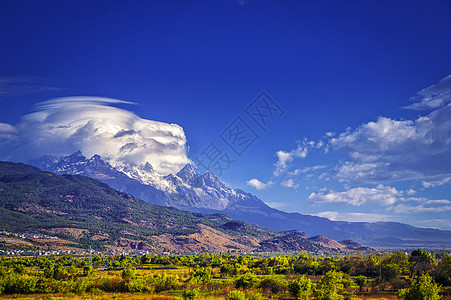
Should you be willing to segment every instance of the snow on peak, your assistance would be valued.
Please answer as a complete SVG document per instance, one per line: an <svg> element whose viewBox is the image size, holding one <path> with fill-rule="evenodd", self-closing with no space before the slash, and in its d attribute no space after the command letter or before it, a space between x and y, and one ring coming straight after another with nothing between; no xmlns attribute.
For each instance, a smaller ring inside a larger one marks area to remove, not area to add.
<svg viewBox="0 0 451 300"><path fill-rule="evenodd" d="M176 174L182 181L190 185L191 185L195 184L197 180L200 176L200 174L195 171L192 165L188 163Z"/></svg>

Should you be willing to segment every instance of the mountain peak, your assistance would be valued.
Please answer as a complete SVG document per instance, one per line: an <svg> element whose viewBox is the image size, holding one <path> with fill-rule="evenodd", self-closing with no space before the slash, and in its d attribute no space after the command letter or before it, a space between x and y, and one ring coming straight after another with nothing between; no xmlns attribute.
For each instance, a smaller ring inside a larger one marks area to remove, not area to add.
<svg viewBox="0 0 451 300"><path fill-rule="evenodd" d="M60 160L66 162L66 163L71 162L77 162L83 160L87 159L86 158L82 153L80 150L77 151L67 156L60 158Z"/></svg>
<svg viewBox="0 0 451 300"><path fill-rule="evenodd" d="M73 153L70 155L68 156L71 157L84 157L81 151L82 150L77 150L77 151Z"/></svg>
<svg viewBox="0 0 451 300"><path fill-rule="evenodd" d="M196 179L200 176L194 169L192 165L188 163L188 164L185 165L176 175L181 178L184 182L189 184L193 184Z"/></svg>
<svg viewBox="0 0 451 300"><path fill-rule="evenodd" d="M221 182L219 178L211 172L210 171L206 171L202 176L202 178L207 186L208 186L220 189L225 187L225 185Z"/></svg>
<svg viewBox="0 0 451 300"><path fill-rule="evenodd" d="M146 162L146 164L142 166L142 170L149 172L153 172L153 168L151 164L148 162Z"/></svg>

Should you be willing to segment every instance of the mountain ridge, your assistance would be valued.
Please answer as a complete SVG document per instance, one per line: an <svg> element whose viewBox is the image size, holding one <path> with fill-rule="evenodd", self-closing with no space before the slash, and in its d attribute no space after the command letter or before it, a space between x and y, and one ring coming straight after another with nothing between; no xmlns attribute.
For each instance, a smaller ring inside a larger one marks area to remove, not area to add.
<svg viewBox="0 0 451 300"><path fill-rule="evenodd" d="M353 240L366 245L374 247L442 247L444 242L451 246L451 231L426 228L418 228L410 225L394 222L358 222L332 221L326 218L296 213L288 213L270 207L257 197L251 194L238 189L231 189L221 182L219 178L209 171L203 174L196 172L193 166L188 164L177 173L163 176L154 173L143 176L147 178L153 177L153 181L133 179L104 161L100 157L96 157L97 166L88 159L76 152L68 157L34 161L30 163L45 170L61 174L62 170L70 171L74 174L86 175L106 183L117 189L128 193L154 204L166 206L171 206L190 211L206 213L224 213L236 219L255 224L275 230L290 230L295 229L304 231L311 236L320 235L328 236L337 240ZM134 166L130 169L137 170L134 174L144 174L143 166ZM60 166L68 161L72 166ZM100 164L97 160L102 160L104 165ZM53 164L47 162L52 160Z"/></svg>
<svg viewBox="0 0 451 300"><path fill-rule="evenodd" d="M58 239L44 240L28 238L28 242L38 248L47 248L51 245L60 249L85 249L89 246L99 249L146 250L153 252L171 251L176 253L205 252L252 251L259 248L262 241L268 240L281 234L265 228L233 219L223 214L204 214L180 210L176 208L157 206L136 198L129 194L118 191L99 181L82 175L59 175L20 163L0 162L0 216L3 222L0 223L0 231L21 233L34 232L58 237ZM338 241L333 241L334 248L327 245L311 250L336 251L349 251L362 247L355 244L349 246L341 245ZM303 249L302 243L309 243L305 239L297 249ZM303 232L302 237L308 237Z"/></svg>

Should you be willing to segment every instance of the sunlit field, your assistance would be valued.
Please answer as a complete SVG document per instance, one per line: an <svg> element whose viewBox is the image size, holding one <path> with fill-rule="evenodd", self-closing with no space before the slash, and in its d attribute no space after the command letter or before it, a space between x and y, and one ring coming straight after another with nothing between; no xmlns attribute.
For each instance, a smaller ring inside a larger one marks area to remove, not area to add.
<svg viewBox="0 0 451 300"><path fill-rule="evenodd" d="M430 253L419 249L407 254L403 252L367 255L325 256L311 256L306 253L297 255L273 255L259 256L216 254L186 255L173 256L151 255L138 256L134 255L95 256L91 258L82 256L76 257L71 256L3 257L0 261L0 290L2 298L27 299L252 299L396 299L414 299L410 297L425 294L437 296L423 299L450 299L451 267L451 256L447 253Z"/></svg>

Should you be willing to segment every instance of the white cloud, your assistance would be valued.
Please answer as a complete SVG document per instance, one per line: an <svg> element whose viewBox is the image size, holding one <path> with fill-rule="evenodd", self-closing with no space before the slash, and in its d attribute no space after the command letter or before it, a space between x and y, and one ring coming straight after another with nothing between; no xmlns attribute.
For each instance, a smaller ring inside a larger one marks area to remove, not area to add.
<svg viewBox="0 0 451 300"><path fill-rule="evenodd" d="M390 209L390 211L391 211L398 214L407 214L420 213L435 212L433 213L440 212L446 212L451 211L451 205L448 204L443 206L430 206L428 205L439 204L444 204L439 202L441 201L439 200L429 200L433 202L432 203L428 201L427 203L417 205L399 204ZM440 201L438 202L433 203L435 202L434 201Z"/></svg>
<svg viewBox="0 0 451 300"><path fill-rule="evenodd" d="M113 99L96 97L69 97L54 99L41 103L36 107L36 111L23 117L20 123L13 127L14 135L10 137L12 148L8 154L8 159L27 162L31 159L38 158L44 155L67 155L79 150L87 157L98 154L105 158L113 165L134 164L139 165L148 162L161 174L175 173L189 161L187 157L186 139L183 129L177 125L143 119L133 113L110 105L117 104L130 104L130 102ZM0 136L12 131L10 127L4 125L0 127Z"/></svg>
<svg viewBox="0 0 451 300"><path fill-rule="evenodd" d="M391 216L381 214L371 213L345 213L334 211L323 211L314 215L321 217L327 218L333 221L337 221L360 222L370 222L389 221L391 220Z"/></svg>
<svg viewBox="0 0 451 300"><path fill-rule="evenodd" d="M272 208L281 208L287 206L287 204L282 202L265 202L265 204L266 204Z"/></svg>
<svg viewBox="0 0 451 300"><path fill-rule="evenodd" d="M320 140L317 142L304 140L304 141L298 143L298 146L292 151L288 152L281 150L277 151L276 154L278 160L275 164L276 168L274 172L274 176L280 176L286 172L288 168L290 163L296 158L306 158L309 151L313 149L319 149L325 146L324 142Z"/></svg>
<svg viewBox="0 0 451 300"><path fill-rule="evenodd" d="M374 188L361 187L353 188L343 192L338 192L324 188L316 192L311 193L307 199L312 203L318 204L337 203L342 203L357 206L368 203L376 203L382 206L387 206L395 204L404 195L404 191L399 191L395 188L389 186L379 185Z"/></svg>
<svg viewBox="0 0 451 300"><path fill-rule="evenodd" d="M421 110L436 109L448 105L451 101L451 75L449 75L436 84L428 87L420 91L417 96L410 99L416 102L408 106L404 107L405 108L417 110Z"/></svg>
<svg viewBox="0 0 451 300"><path fill-rule="evenodd" d="M338 162L334 170L335 176L339 181L368 184L369 183L378 184L382 183L386 184L406 180L419 180L425 188L441 185L451 181L451 74L438 83L419 92L416 101L420 101L416 105L427 106L436 110L426 115L413 120L397 120L385 117L379 117L376 121L365 123L355 129L348 128L345 132L338 135L333 132L326 133L327 143L321 140L317 142L304 140L292 151L278 151L275 176L280 176L286 173L290 176L295 176L301 173L314 170L307 168L286 172L295 158L305 158L310 151L324 148L324 153L331 151L345 153L349 159ZM435 104L440 99L440 105Z"/></svg>
<svg viewBox="0 0 451 300"><path fill-rule="evenodd" d="M301 173L305 173L314 171L326 168L328 166L324 165L315 165L317 166L306 167L302 169L295 169L294 171L286 173L290 176L295 176Z"/></svg>
<svg viewBox="0 0 451 300"><path fill-rule="evenodd" d="M15 134L16 136L17 131L15 127L9 124L4 123L0 123L0 145L7 144L15 139Z"/></svg>
<svg viewBox="0 0 451 300"><path fill-rule="evenodd" d="M282 186L290 188L295 188L295 189L299 187L299 184L294 183L294 180L292 179L287 179L289 180L282 181L281 184Z"/></svg>
<svg viewBox="0 0 451 300"><path fill-rule="evenodd" d="M375 122L365 123L354 131L350 130L329 141L333 150L347 153L351 160L344 163L338 167L337 175L339 179L362 183L378 183L400 181L408 179L415 179L424 181L423 185L428 186L449 181L451 176L451 105L434 111L425 117L420 117L415 120L403 120L399 121L381 117Z"/></svg>
<svg viewBox="0 0 451 300"><path fill-rule="evenodd" d="M273 184L272 181L270 181L266 183L264 183L259 180L255 178L254 178L247 181L247 185L252 187L258 190L263 190L268 188L269 187Z"/></svg>
<svg viewBox="0 0 451 300"><path fill-rule="evenodd" d="M445 230L451 230L451 223L449 219L427 219L423 220L419 220L413 223L416 225L420 227L424 227L435 228Z"/></svg>

